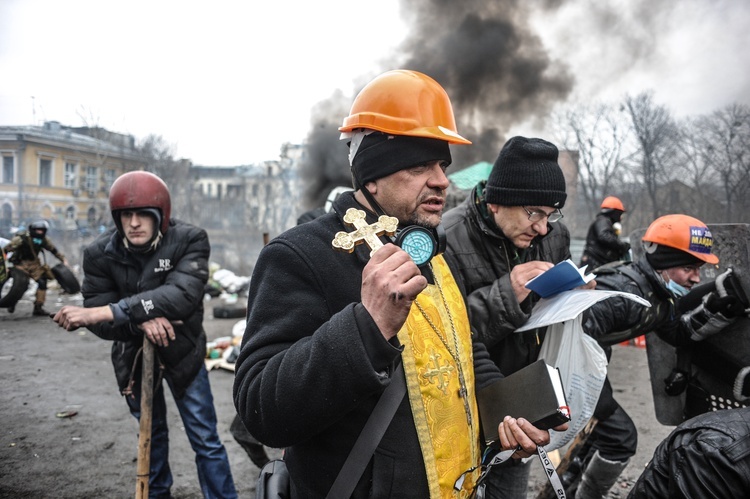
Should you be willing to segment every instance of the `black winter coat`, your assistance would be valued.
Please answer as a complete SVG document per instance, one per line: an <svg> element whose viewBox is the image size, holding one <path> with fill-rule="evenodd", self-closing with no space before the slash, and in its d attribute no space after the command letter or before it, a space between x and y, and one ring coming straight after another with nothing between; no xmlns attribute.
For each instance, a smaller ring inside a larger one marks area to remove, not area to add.
<svg viewBox="0 0 750 499"><path fill-rule="evenodd" d="M83 261L84 277L82 287L85 307L103 306L124 300L129 308L130 323L118 326L106 322L88 327L92 332L101 338L113 341L112 358L120 391L126 390L133 374L136 388L140 386L141 369L133 365L143 341L143 333L135 326L157 317L163 317L173 322L177 338L166 347L157 347L157 353L165 366L165 375L173 382L175 397L181 397L204 363L206 350L206 337L202 324L204 311L202 299L204 287L208 279L208 261L210 250L208 236L203 229L173 219L155 251L142 255L137 255L125 249L121 237L116 231L103 234L85 249Z"/></svg>
<svg viewBox="0 0 750 499"><path fill-rule="evenodd" d="M705 413L681 424L656 448L652 459L629 494L628 499L723 498L740 498L750 496L750 407L745 407Z"/></svg>
<svg viewBox="0 0 750 499"><path fill-rule="evenodd" d="M598 267L607 263L617 261L623 258L630 248L629 244L619 238L613 227L614 222L607 213L599 213L591 225L588 230L584 249L582 254L581 265L588 265L588 270L592 271Z"/></svg>
<svg viewBox="0 0 750 499"><path fill-rule="evenodd" d="M690 333L683 332L684 327L679 319L676 309L674 296L666 288L663 282L644 257L631 264L623 264L610 269L602 269L596 274L597 290L604 290L628 292L644 298L652 304L650 308L623 297L615 296L598 302L584 312L582 321L584 332L599 341L610 359L611 345L623 341L654 331L663 339L673 345L684 345Z"/></svg>
<svg viewBox="0 0 750 499"><path fill-rule="evenodd" d="M531 363L537 359L544 333L544 329L515 334L514 330L525 324L538 297L534 292L522 303L518 302L510 282L510 272L515 265L534 260L556 263L570 258L570 235L566 226L560 222L548 225L548 234L535 238L528 249L521 254L494 224L490 225L482 216L476 203L476 187L469 196L458 206L448 211L442 219L447 235L446 261L465 288L472 328L487 347L492 359L504 374L508 375Z"/></svg>
<svg viewBox="0 0 750 499"><path fill-rule="evenodd" d="M284 458L288 465L296 497L325 497L380 396L390 382L390 374L403 349L395 340L387 343L361 301L362 270L369 259L369 247L358 245L353 254L335 251L331 244L337 231L353 229L344 226L342 219L348 207L362 208L349 191L341 195L334 203L332 212L284 232L263 248L252 275L249 292L247 326L236 368L234 399L238 412L250 433L266 445L286 448ZM429 498L425 469L408 396L402 402L353 493L355 498ZM477 388L501 376L480 343L474 343L474 357ZM368 211L368 224L378 219Z"/></svg>

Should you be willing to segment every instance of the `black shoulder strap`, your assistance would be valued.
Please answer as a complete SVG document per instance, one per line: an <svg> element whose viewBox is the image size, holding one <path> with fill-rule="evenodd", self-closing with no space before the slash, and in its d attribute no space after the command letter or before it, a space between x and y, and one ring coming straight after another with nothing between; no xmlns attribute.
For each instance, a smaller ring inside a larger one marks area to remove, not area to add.
<svg viewBox="0 0 750 499"><path fill-rule="evenodd" d="M370 460L377 446L390 423L406 392L406 385L403 364L399 362L389 385L383 393L356 441L337 477L327 495L327 499L346 498L350 497L365 468Z"/></svg>

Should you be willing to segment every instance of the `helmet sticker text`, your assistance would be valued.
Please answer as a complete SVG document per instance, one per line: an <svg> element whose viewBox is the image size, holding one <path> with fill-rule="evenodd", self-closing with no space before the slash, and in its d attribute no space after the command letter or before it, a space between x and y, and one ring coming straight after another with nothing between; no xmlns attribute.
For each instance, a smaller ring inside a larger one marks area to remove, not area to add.
<svg viewBox="0 0 750 499"><path fill-rule="evenodd" d="M689 251L697 252L698 253L710 254L713 243L712 235L710 231L707 227L691 226L690 231Z"/></svg>

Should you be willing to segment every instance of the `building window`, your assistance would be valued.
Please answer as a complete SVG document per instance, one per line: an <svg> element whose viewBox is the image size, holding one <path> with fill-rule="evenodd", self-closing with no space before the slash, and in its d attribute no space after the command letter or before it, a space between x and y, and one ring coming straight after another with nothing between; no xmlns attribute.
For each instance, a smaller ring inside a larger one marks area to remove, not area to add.
<svg viewBox="0 0 750 499"><path fill-rule="evenodd" d="M75 163L67 162L65 163L64 178L64 186L67 188L74 189L78 187L78 165Z"/></svg>
<svg viewBox="0 0 750 499"><path fill-rule="evenodd" d="M39 186L50 187L52 184L52 159L40 159L39 168Z"/></svg>
<svg viewBox="0 0 750 499"><path fill-rule="evenodd" d="M98 188L98 168L94 166L86 166L85 186L86 190L93 194Z"/></svg>
<svg viewBox="0 0 750 499"><path fill-rule="evenodd" d="M115 169L108 168L105 172L105 179L104 177L106 187L107 189L111 188L112 185L116 179L117 175L117 173Z"/></svg>
<svg viewBox="0 0 750 499"><path fill-rule="evenodd" d="M11 184L15 182L14 169L14 156L3 156L2 183Z"/></svg>

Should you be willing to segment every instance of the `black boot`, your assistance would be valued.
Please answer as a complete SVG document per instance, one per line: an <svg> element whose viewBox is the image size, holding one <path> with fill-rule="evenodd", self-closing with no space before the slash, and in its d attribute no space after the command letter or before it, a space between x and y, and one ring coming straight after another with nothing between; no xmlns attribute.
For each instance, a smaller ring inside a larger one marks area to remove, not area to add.
<svg viewBox="0 0 750 499"><path fill-rule="evenodd" d="M47 310L43 308L43 303L36 303L35 302L34 307L32 314L34 316L45 316L49 317L50 314Z"/></svg>

